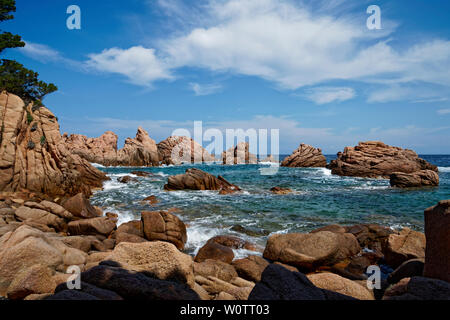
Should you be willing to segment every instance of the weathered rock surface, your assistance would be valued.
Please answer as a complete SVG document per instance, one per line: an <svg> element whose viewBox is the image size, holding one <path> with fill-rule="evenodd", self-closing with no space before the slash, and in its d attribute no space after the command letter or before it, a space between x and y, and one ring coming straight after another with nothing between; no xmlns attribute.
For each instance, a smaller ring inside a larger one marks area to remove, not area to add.
<svg viewBox="0 0 450 320"><path fill-rule="evenodd" d="M399 234L393 234L389 235L389 236L385 252L385 259L387 264L392 267L396 268L406 261L412 259L425 259L425 251L426 239L424 234L416 231L414 231L408 228L404 228Z"/></svg>
<svg viewBox="0 0 450 320"><path fill-rule="evenodd" d="M111 254L100 264L114 265L130 271L142 272L149 276L163 280L170 280L188 284L190 286L194 284L193 261L190 256L181 252L171 243L159 241L150 241L152 242L134 243L129 243L123 242L117 245Z"/></svg>
<svg viewBox="0 0 450 320"><path fill-rule="evenodd" d="M423 170L410 173L395 172L390 175L390 184L392 187L405 188L411 188L433 186L439 186L439 175L435 171L429 170Z"/></svg>
<svg viewBox="0 0 450 320"><path fill-rule="evenodd" d="M186 170L185 174L181 174L169 177L168 182L163 188L168 191L183 190L189 189L190 190L211 190L232 191L232 192L241 190L239 187L230 183L221 176L216 177L208 173L195 168L191 168Z"/></svg>
<svg viewBox="0 0 450 320"><path fill-rule="evenodd" d="M320 148L315 148L309 145L305 144L301 144L291 155L287 157L282 161L281 166L286 167L326 167L327 163L326 159L322 152Z"/></svg>
<svg viewBox="0 0 450 320"><path fill-rule="evenodd" d="M264 271L261 278L261 281L256 284L249 296L247 300L354 300L354 298L334 292L316 287L305 275L299 272L292 272L281 266L274 264L270 264Z"/></svg>
<svg viewBox="0 0 450 320"><path fill-rule="evenodd" d="M354 281L347 279L333 273L317 273L308 275L307 274L307 278L317 287L335 292L361 300L374 300L373 294L365 287L359 284Z"/></svg>
<svg viewBox="0 0 450 320"><path fill-rule="evenodd" d="M90 162L97 163L106 166L157 166L159 163L159 158L157 146L154 140L149 137L148 132L139 126L135 139L127 138L123 148L118 150L117 145L118 137L114 132L108 131L98 138L88 138L85 136L77 134L68 135L64 133L63 137L68 149L75 154L76 154Z"/></svg>
<svg viewBox="0 0 450 320"><path fill-rule="evenodd" d="M232 264L241 278L255 282L261 281L261 276L266 267L270 264L267 260L259 256L252 255L243 259L233 260Z"/></svg>
<svg viewBox="0 0 450 320"><path fill-rule="evenodd" d="M69 198L62 202L62 206L69 212L74 216L80 218L94 218L99 216L99 211L95 207L91 205L88 199L81 193Z"/></svg>
<svg viewBox="0 0 450 320"><path fill-rule="evenodd" d="M336 160L331 161L328 167L335 174L343 176L354 176L375 178L380 177L388 179L390 175L396 172L411 173L423 170L431 170L437 172L437 167L420 158L414 151L397 147L390 146L378 141L370 141L368 142L360 142L356 147L346 147L343 152L338 152Z"/></svg>
<svg viewBox="0 0 450 320"><path fill-rule="evenodd" d="M231 263L234 258L234 253L232 249L228 247L218 243L210 239L204 246L200 248L195 258L195 262L202 262L210 259L222 261L226 263Z"/></svg>
<svg viewBox="0 0 450 320"><path fill-rule="evenodd" d="M69 234L74 235L101 235L106 236L110 235L112 231L116 228L116 222L108 217L98 217L94 218L72 221L68 224L68 230Z"/></svg>
<svg viewBox="0 0 450 320"><path fill-rule="evenodd" d="M234 147L232 147L226 151L222 152L222 158L223 164L230 164L228 165L237 164L257 164L257 157L249 151L250 147L248 142L240 142Z"/></svg>
<svg viewBox="0 0 450 320"><path fill-rule="evenodd" d="M383 300L450 300L450 283L441 280L422 277L414 277L410 278L405 278L391 287L387 289L383 297Z"/></svg>
<svg viewBox="0 0 450 320"><path fill-rule="evenodd" d="M144 236L143 226L141 220L133 220L135 221L130 221L126 223L121 224L113 234L117 244L124 242L138 243L147 241Z"/></svg>
<svg viewBox="0 0 450 320"><path fill-rule="evenodd" d="M299 233L283 234L275 234L269 237L264 253L264 258L275 261L278 261L304 269L313 270L319 266L332 265L346 258L353 256L360 252L361 248L357 240L352 234L346 233L335 233L327 231L321 231L316 233L304 234Z"/></svg>
<svg viewBox="0 0 450 320"><path fill-rule="evenodd" d="M211 162L215 161L214 157L205 149L199 144L191 138L183 136L171 136L164 140L159 142L157 146L159 155L159 159L162 164L170 165L170 164L193 163Z"/></svg>
<svg viewBox="0 0 450 320"><path fill-rule="evenodd" d="M194 261L194 272L195 276L199 275L205 278L211 277L215 277L227 282L231 282L230 281L238 276L238 274L233 266L219 260L208 259L204 261L199 263Z"/></svg>
<svg viewBox="0 0 450 320"><path fill-rule="evenodd" d="M4 92L0 96L0 125L1 129L0 142L0 191L19 191L24 189L45 194L52 196L73 195L81 192L90 196L92 188L100 188L103 181L108 179L105 174L92 166L89 162L70 152L60 134L59 127L56 117L45 107L37 107L30 104L26 106L18 96Z"/></svg>
<svg viewBox="0 0 450 320"><path fill-rule="evenodd" d="M425 224L426 246L424 276L439 279L450 282L450 204L450 200L443 200L436 205L425 210Z"/></svg>
<svg viewBox="0 0 450 320"><path fill-rule="evenodd" d="M141 219L143 227L143 232L146 239L150 241L155 241L157 240L170 242L176 246L179 250L183 250L187 239L186 226L178 217L166 211L154 211L150 212L141 212Z"/></svg>
<svg viewBox="0 0 450 320"><path fill-rule="evenodd" d="M410 278L416 276L422 276L424 268L424 261L420 259L412 259L402 263L400 266L391 273L389 275L387 279L388 283L393 284L397 283L401 280L405 278Z"/></svg>
<svg viewBox="0 0 450 320"><path fill-rule="evenodd" d="M56 284L52 277L53 273L51 269L45 266L38 264L39 265L34 265L26 269L22 269L15 277L9 286L7 290L7 298L13 300L22 299L26 297L31 294L40 294L51 293L55 290Z"/></svg>

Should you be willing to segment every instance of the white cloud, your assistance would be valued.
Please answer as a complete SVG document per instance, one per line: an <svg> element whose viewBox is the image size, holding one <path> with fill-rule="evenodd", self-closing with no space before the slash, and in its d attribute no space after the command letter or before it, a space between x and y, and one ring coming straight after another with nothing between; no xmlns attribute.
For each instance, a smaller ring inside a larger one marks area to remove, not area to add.
<svg viewBox="0 0 450 320"><path fill-rule="evenodd" d="M58 51L46 45L42 44L34 43L27 41L25 41L25 46L17 49L23 54L29 57L39 61L43 63L54 62L59 63L63 63L67 65L72 67L76 66L77 68L82 67L83 63L70 59L66 58Z"/></svg>
<svg viewBox="0 0 450 320"><path fill-rule="evenodd" d="M219 84L205 84L193 83L189 83L189 85L190 89L194 92L196 96L203 96L213 94L219 92L222 88L223 87Z"/></svg>
<svg viewBox="0 0 450 320"><path fill-rule="evenodd" d="M440 115L443 115L450 114L450 108L446 109L441 109L436 112Z"/></svg>
<svg viewBox="0 0 450 320"><path fill-rule="evenodd" d="M141 46L136 46L125 50L124 49L116 48L107 49L99 54L93 54L89 55L90 60L87 63L88 67L100 71L120 74L127 77L131 83L144 86L149 86L153 81L163 79L167 80L174 79L166 63L155 55L155 49L148 49Z"/></svg>
<svg viewBox="0 0 450 320"><path fill-rule="evenodd" d="M315 87L317 88L308 89L303 96L317 104L322 105L320 104L325 104L337 101L338 102L349 100L355 97L356 94L354 88L344 87Z"/></svg>

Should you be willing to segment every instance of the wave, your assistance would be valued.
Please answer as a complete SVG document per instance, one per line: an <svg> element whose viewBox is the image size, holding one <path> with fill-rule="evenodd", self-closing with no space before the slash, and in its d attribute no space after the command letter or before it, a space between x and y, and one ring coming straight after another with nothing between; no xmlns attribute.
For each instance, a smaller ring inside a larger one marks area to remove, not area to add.
<svg viewBox="0 0 450 320"><path fill-rule="evenodd" d="M439 172L450 172L450 167L438 167Z"/></svg>

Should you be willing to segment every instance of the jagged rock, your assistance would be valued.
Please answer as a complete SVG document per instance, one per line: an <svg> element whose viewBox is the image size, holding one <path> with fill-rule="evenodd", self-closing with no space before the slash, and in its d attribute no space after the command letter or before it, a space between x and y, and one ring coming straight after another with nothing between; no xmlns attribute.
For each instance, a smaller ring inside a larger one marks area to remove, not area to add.
<svg viewBox="0 0 450 320"><path fill-rule="evenodd" d="M275 194L282 195L284 195L292 193L292 190L288 188L278 187L274 187L270 189L271 192Z"/></svg>
<svg viewBox="0 0 450 320"><path fill-rule="evenodd" d="M234 260L232 263L240 277L254 282L258 282L261 280L261 276L266 267L271 263L259 256L252 255L242 259Z"/></svg>
<svg viewBox="0 0 450 320"><path fill-rule="evenodd" d="M148 133L141 127L139 127L135 138L126 138L123 149L117 150L117 136L114 132L108 131L98 138L87 138L86 136L75 134L68 136L64 134L63 138L69 150L90 162L97 163L106 166L157 166L159 163L159 159L157 147L155 141L149 137Z"/></svg>
<svg viewBox="0 0 450 320"><path fill-rule="evenodd" d="M348 296L350 296L359 300L374 300L373 294L368 289L359 284L354 281L347 279L333 273L327 273L319 273L307 275L307 277L316 287L339 293Z"/></svg>
<svg viewBox="0 0 450 320"><path fill-rule="evenodd" d="M346 232L351 233L356 237L361 247L369 249L373 252L365 252L366 256L370 256L373 263L376 263L379 259L383 258L386 246L390 235L395 232L389 228L383 227L379 225L375 224L361 224L345 227Z"/></svg>
<svg viewBox="0 0 450 320"><path fill-rule="evenodd" d="M301 144L291 155L287 157L282 161L281 166L286 167L326 167L327 163L326 159L322 152L320 148L315 148L309 145L305 144Z"/></svg>
<svg viewBox="0 0 450 320"><path fill-rule="evenodd" d="M222 152L222 158L223 164L257 164L257 157L249 151L250 147L248 142L240 142L234 147L232 147L226 151Z"/></svg>
<svg viewBox="0 0 450 320"><path fill-rule="evenodd" d="M424 276L432 278L435 278L450 282L450 204L450 200L442 200L436 205L425 210L425 224L426 246Z"/></svg>
<svg viewBox="0 0 450 320"><path fill-rule="evenodd" d="M20 221L29 222L36 224L44 225L53 228L57 231L67 231L67 225L64 219L44 210L31 208L24 206L22 206L16 209L15 214L16 218Z"/></svg>
<svg viewBox="0 0 450 320"><path fill-rule="evenodd" d="M441 280L415 276L417 277L405 278L396 284L386 290L382 299L385 300L450 300L450 283Z"/></svg>
<svg viewBox="0 0 450 320"><path fill-rule="evenodd" d="M305 234L298 233L284 234L275 234L269 237L263 256L267 259L284 263L308 270L312 270L320 266L332 265L346 258L353 256L360 252L361 248L353 235L348 233L335 233L327 231Z"/></svg>
<svg viewBox="0 0 450 320"><path fill-rule="evenodd" d="M193 261L190 256L181 252L171 243L159 241L153 241L141 243L129 243L123 242L117 245L111 254L100 264L107 264L114 263L114 265L130 271L143 272L147 275L163 280L169 280L176 281L190 285L194 285Z"/></svg>
<svg viewBox="0 0 450 320"><path fill-rule="evenodd" d="M155 211L151 212L141 212L141 218L144 235L147 240L152 241L158 240L173 243L179 250L183 250L187 239L186 225L177 217L166 211Z"/></svg>
<svg viewBox="0 0 450 320"><path fill-rule="evenodd" d="M405 188L409 188L431 186L439 186L439 175L435 171L429 170L423 170L410 173L395 172L390 175L390 184L392 187Z"/></svg>
<svg viewBox="0 0 450 320"><path fill-rule="evenodd" d="M334 292L316 287L305 275L299 272L292 272L279 265L271 264L264 271L261 278L261 281L256 284L249 296L247 300L354 300L354 298Z"/></svg>
<svg viewBox="0 0 450 320"><path fill-rule="evenodd" d="M385 259L387 264L392 267L396 268L406 261L412 259L425 259L425 251L426 239L424 234L416 231L414 231L408 228L404 228L399 234L393 234L389 235L389 236L385 252Z"/></svg>
<svg viewBox="0 0 450 320"><path fill-rule="evenodd" d="M98 218L93 218L74 221L69 222L68 227L68 232L72 235L101 235L106 236L110 235L112 231L117 227L115 221L107 217L96 217Z"/></svg>
<svg viewBox="0 0 450 320"><path fill-rule="evenodd" d="M158 151L159 155L159 159L162 164L170 165L170 164L193 163L211 162L215 161L214 157L210 154L199 144L191 138L183 136L171 136L157 144Z"/></svg>
<svg viewBox="0 0 450 320"><path fill-rule="evenodd" d="M356 147L346 147L343 152L338 152L336 160L331 161L328 167L335 174L343 176L352 176L376 178L380 177L388 179L390 175L396 172L411 173L422 170L431 170L437 172L437 167L420 158L414 151L397 147L390 146L378 141L370 141L368 142L360 142Z"/></svg>
<svg viewBox="0 0 450 320"><path fill-rule="evenodd" d="M81 193L80 193L72 197L63 201L62 206L74 216L80 218L94 218L99 216L99 212L91 205L89 200Z"/></svg>
<svg viewBox="0 0 450 320"><path fill-rule="evenodd" d="M184 190L188 189L193 190L223 190L238 191L241 189L237 186L232 184L227 181L221 176L216 177L208 173L195 168L191 168L186 170L185 174L181 174L168 177L168 183L163 187L167 191Z"/></svg>
<svg viewBox="0 0 450 320"><path fill-rule="evenodd" d="M35 109L32 104L26 105L18 96L4 92L0 93L0 116L1 122L0 127L2 128L0 146L0 191L19 191L23 189L38 192L52 196L59 196L74 195L81 192L87 195L91 195L91 189L101 187L103 181L108 179L104 173L93 167L90 163L69 151L61 136L56 118L47 108L43 107ZM30 141L35 145L31 150L28 145Z"/></svg>

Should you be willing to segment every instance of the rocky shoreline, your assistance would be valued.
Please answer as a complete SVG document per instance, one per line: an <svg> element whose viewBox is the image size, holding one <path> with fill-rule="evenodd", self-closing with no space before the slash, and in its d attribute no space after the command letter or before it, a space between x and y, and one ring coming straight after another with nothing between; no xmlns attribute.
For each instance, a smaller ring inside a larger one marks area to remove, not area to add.
<svg viewBox="0 0 450 320"><path fill-rule="evenodd" d="M139 128L135 139L126 139L124 148L117 150L117 135L109 131L98 138L60 134L57 119L47 108L27 105L16 96L3 92L0 96L1 121L0 158L0 296L12 300L152 300L157 299L180 300L347 300L351 299L372 300L450 299L450 239L448 233L450 225L450 200L444 200L424 211L425 233L405 229L398 231L375 224L362 224L350 226L331 225L306 233L272 234L263 248L239 238L225 235L216 236L207 241L194 257L183 252L187 239L187 226L177 215L178 209L141 212L141 219L117 225L117 215L91 205L88 197L109 178L89 163L94 162L107 166L153 166L179 163L172 155L187 149L195 151L185 158L192 163L214 161L214 157L194 141L185 137L171 137L157 144L144 129ZM414 151L388 146L381 142L364 142L355 147L349 147L328 165L334 175L390 178L391 186L404 188L438 186L437 167L419 158ZM168 192L176 190L215 190L220 194L239 194L241 188L224 179L195 168L169 178L164 188ZM320 149L302 144L280 164L287 167L326 167L326 161ZM250 153L248 143L243 143L221 154L224 164L257 163L256 156ZM369 266L380 271L380 287L372 289L367 283ZM79 290L67 289L73 275L69 270L80 270L81 286ZM254 253L243 259L235 259L233 250L243 248ZM290 193L289 188L274 187L270 190L277 196ZM141 201L159 201L153 197ZM121 178L125 184L131 180Z"/></svg>

